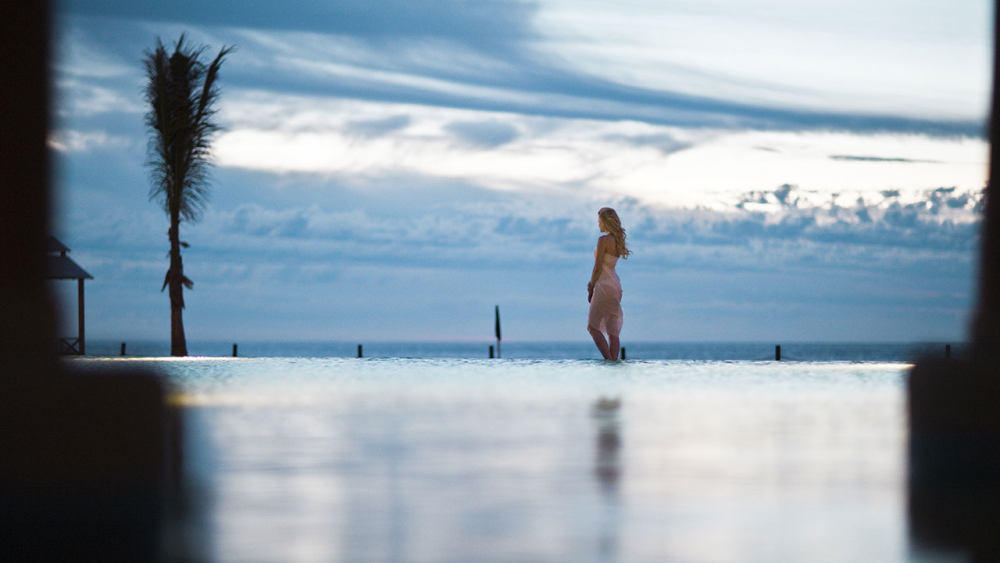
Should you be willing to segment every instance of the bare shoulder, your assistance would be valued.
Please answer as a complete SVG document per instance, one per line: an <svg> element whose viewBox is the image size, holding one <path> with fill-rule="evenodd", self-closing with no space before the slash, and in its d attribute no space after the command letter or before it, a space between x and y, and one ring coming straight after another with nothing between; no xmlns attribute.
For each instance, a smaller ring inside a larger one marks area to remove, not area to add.
<svg viewBox="0 0 1000 563"><path fill-rule="evenodd" d="M608 252L612 252L616 245L616 243L613 235L609 234L606 234L599 237L597 247L600 250Z"/></svg>

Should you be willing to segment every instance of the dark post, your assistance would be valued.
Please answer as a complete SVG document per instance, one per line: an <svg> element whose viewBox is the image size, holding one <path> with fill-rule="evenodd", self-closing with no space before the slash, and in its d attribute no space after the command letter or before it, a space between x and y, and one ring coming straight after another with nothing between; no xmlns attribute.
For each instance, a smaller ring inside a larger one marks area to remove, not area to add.
<svg viewBox="0 0 1000 563"><path fill-rule="evenodd" d="M121 344L120 356L125 356L126 354L126 344L127 343L123 342Z"/></svg>
<svg viewBox="0 0 1000 563"><path fill-rule="evenodd" d="M80 355L85 355L85 322L84 287L84 279L79 277L78 282L78 328L79 350Z"/></svg>
<svg viewBox="0 0 1000 563"><path fill-rule="evenodd" d="M951 356L951 346L952 345L948 344L945 347L945 358L950 360Z"/></svg>
<svg viewBox="0 0 1000 563"><path fill-rule="evenodd" d="M622 361L626 360L626 351L625 347L621 347L620 352L620 356Z"/></svg>
<svg viewBox="0 0 1000 563"><path fill-rule="evenodd" d="M498 304L495 308L495 333L497 341L497 346L496 350L497 354L497 358L500 358L501 328L499 310Z"/></svg>
<svg viewBox="0 0 1000 563"><path fill-rule="evenodd" d="M238 354L237 353L238 347L236 343L234 343L232 347L232 357L237 357Z"/></svg>
<svg viewBox="0 0 1000 563"><path fill-rule="evenodd" d="M495 346L491 345L489 347L489 359L493 359L494 357L494 347Z"/></svg>
<svg viewBox="0 0 1000 563"><path fill-rule="evenodd" d="M358 344L357 349L357 358L362 358L363 356L363 349L361 344Z"/></svg>
<svg viewBox="0 0 1000 563"><path fill-rule="evenodd" d="M775 361L781 361L781 347L780 345L776 345L775 350Z"/></svg>

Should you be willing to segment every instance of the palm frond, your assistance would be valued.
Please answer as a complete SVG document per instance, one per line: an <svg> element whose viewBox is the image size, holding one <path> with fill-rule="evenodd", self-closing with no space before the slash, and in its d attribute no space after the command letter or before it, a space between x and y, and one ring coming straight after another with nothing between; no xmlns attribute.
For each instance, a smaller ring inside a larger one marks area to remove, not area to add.
<svg viewBox="0 0 1000 563"><path fill-rule="evenodd" d="M188 47L185 42L185 36L181 35L170 54L158 38L155 49L146 52L144 61L147 78L145 96L150 108L144 119L151 134L148 149L149 159L147 163L151 175L150 199L160 202L168 216L183 220L196 221L205 209L209 193L211 158L210 146L212 135L219 129L212 119L219 93L216 83L223 60L234 48L225 46L207 67L200 59L206 47Z"/></svg>

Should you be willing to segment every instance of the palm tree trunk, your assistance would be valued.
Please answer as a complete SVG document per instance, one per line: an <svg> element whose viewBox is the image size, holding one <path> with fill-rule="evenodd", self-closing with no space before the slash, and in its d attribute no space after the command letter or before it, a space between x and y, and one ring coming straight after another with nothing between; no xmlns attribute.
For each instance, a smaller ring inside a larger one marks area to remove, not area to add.
<svg viewBox="0 0 1000 563"><path fill-rule="evenodd" d="M170 248L170 262L168 279L171 314L171 356L187 356L186 340L183 323L183 311L184 307L183 292L183 267L180 249L179 230L179 214L174 213L171 217L171 226L169 230Z"/></svg>

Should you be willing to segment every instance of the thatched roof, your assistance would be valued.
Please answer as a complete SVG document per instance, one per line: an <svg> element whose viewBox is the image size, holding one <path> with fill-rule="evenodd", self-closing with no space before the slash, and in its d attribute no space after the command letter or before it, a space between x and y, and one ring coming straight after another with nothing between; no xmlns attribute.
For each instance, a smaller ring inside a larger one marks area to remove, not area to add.
<svg viewBox="0 0 1000 563"><path fill-rule="evenodd" d="M47 279L94 279L91 275L66 255L70 249L53 237L49 235L47 243L46 274Z"/></svg>
<svg viewBox="0 0 1000 563"><path fill-rule="evenodd" d="M64 254L70 251L70 249L54 237L50 235L47 239L46 245L46 249L48 253L60 253Z"/></svg>

